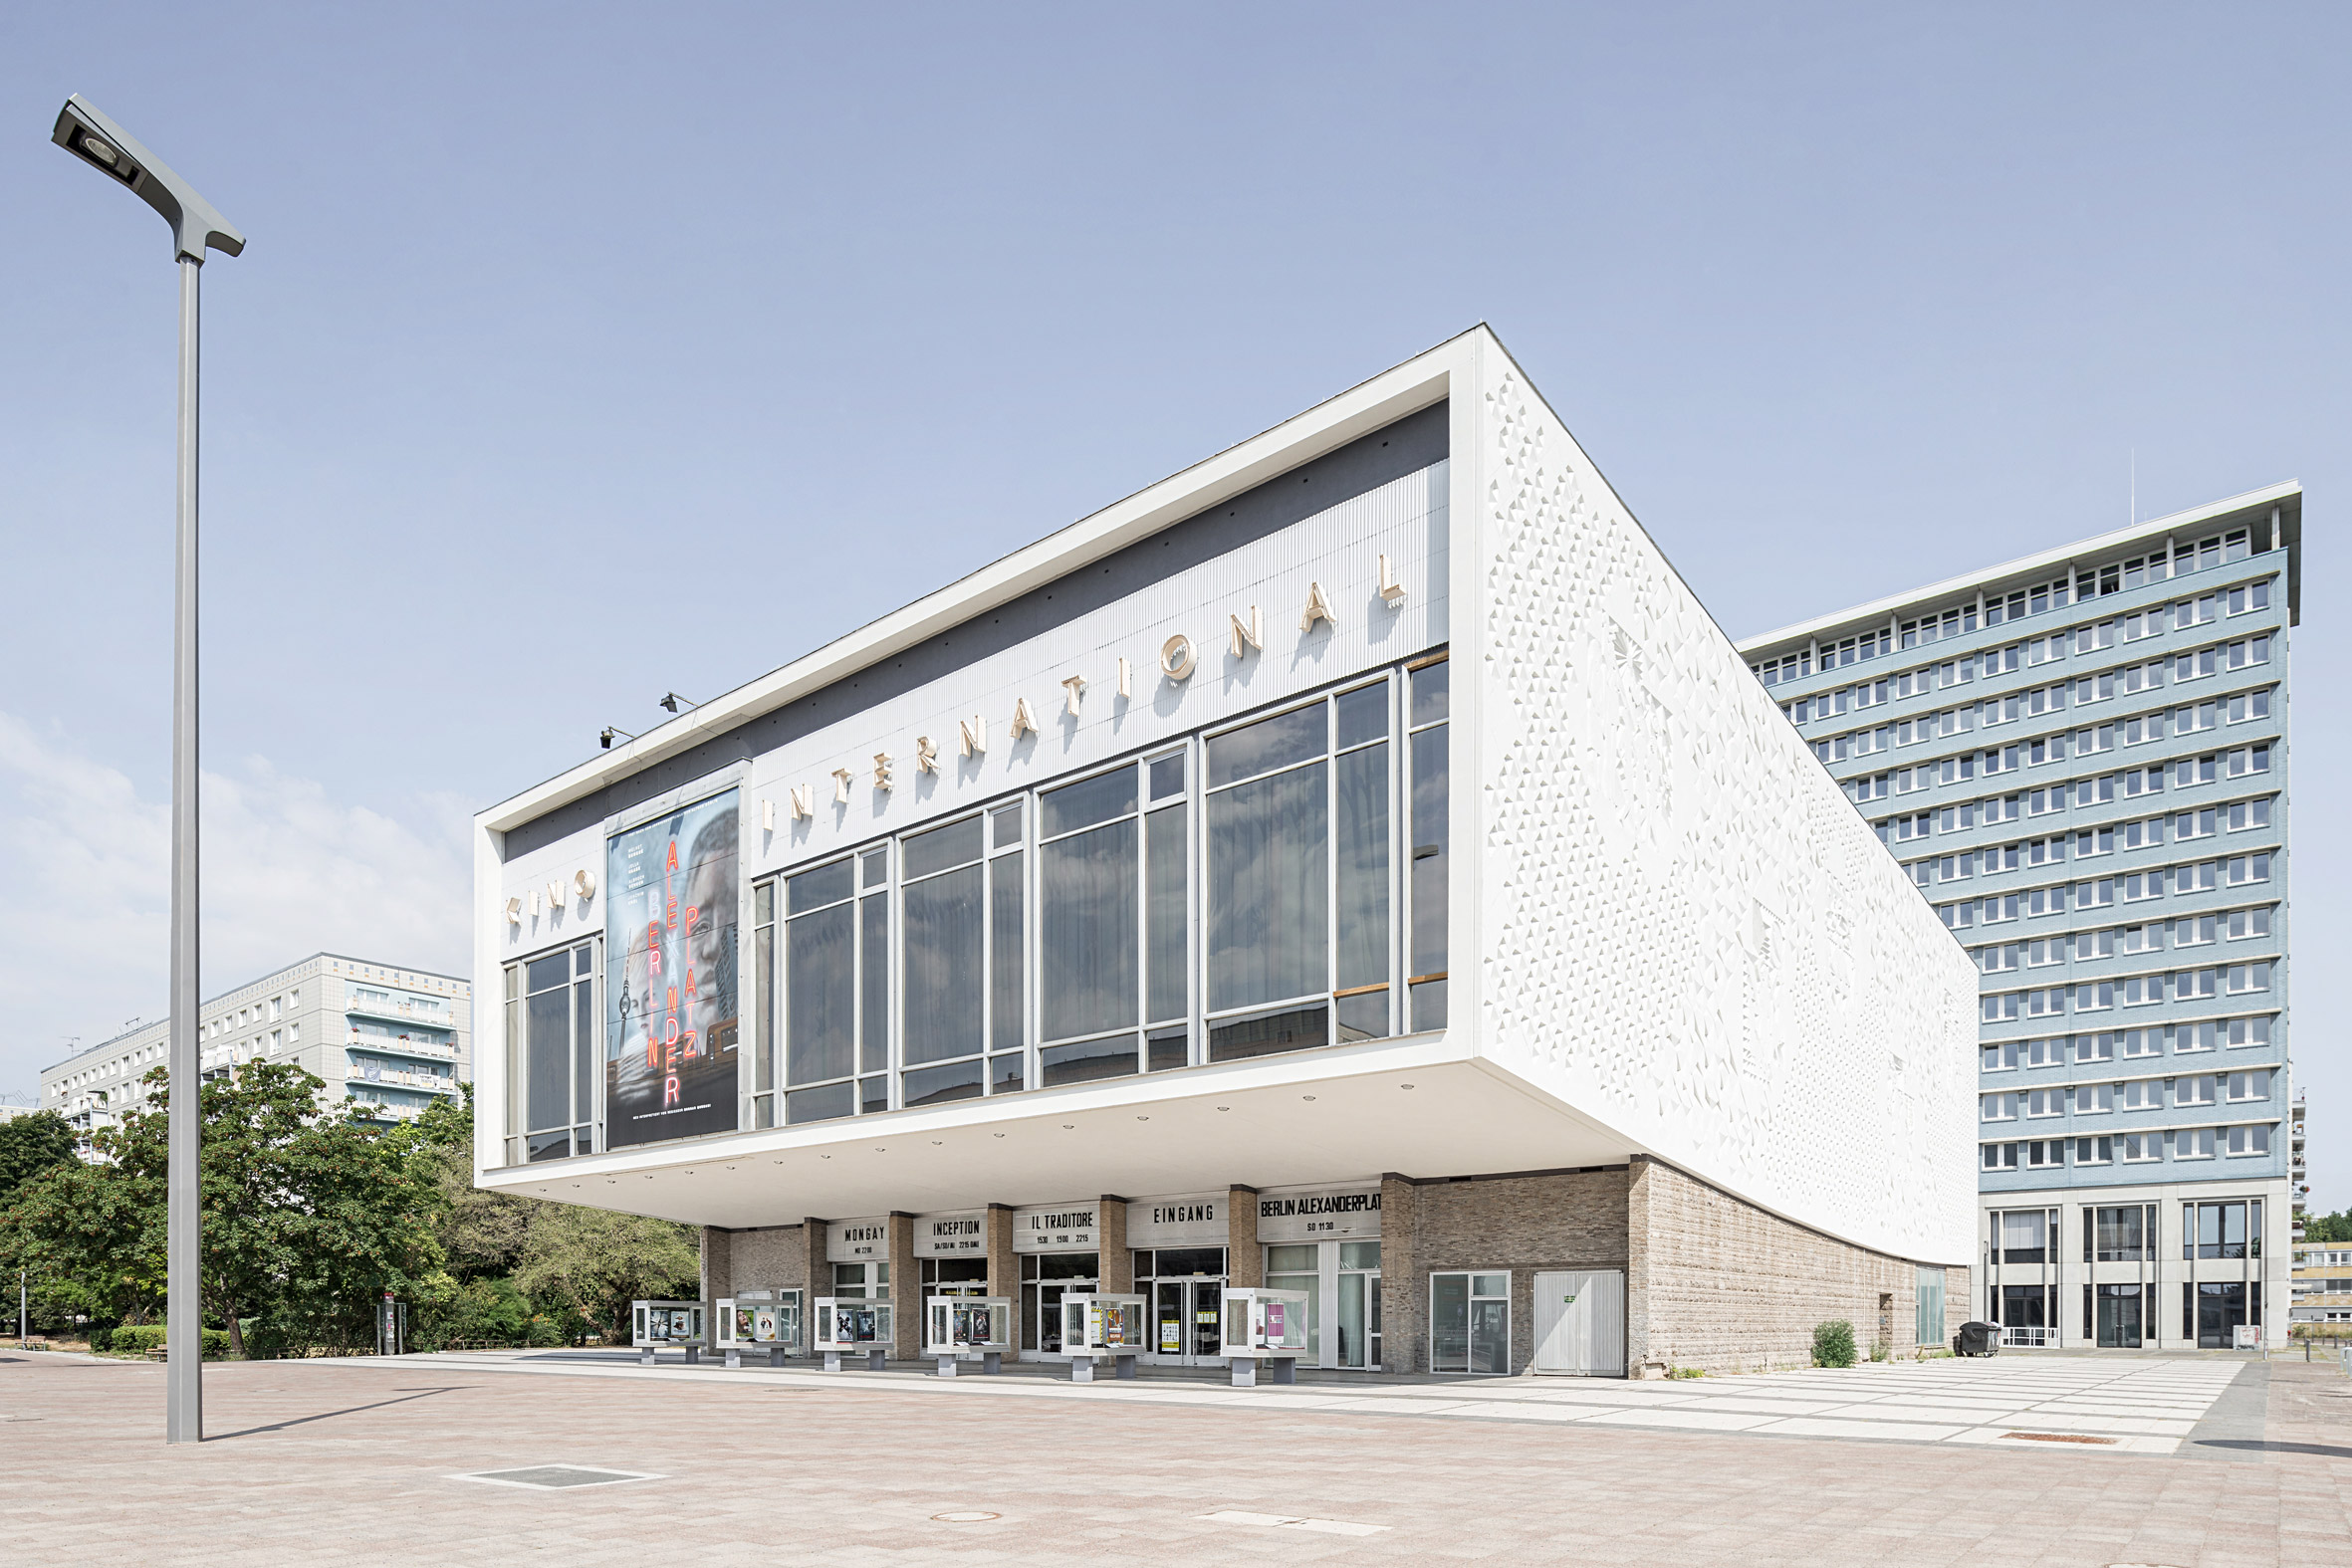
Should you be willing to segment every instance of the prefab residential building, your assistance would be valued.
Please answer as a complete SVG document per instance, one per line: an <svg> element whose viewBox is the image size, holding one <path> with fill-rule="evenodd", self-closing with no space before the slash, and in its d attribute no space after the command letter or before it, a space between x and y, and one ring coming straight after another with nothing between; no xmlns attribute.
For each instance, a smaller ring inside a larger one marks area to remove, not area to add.
<svg viewBox="0 0 2352 1568"><path fill-rule="evenodd" d="M476 972L497 1002L477 1132L482 1187L685 1221L704 1228L705 1293L895 1298L896 1353L915 1354L919 1297L950 1290L1014 1297L1023 1357L1060 1354L1058 1299L1070 1289L1143 1293L1157 1360L1213 1361L1219 1294L1261 1284L1307 1292L1311 1365L1397 1371L1616 1373L1802 1363L1818 1322L1849 1319L1867 1350L1943 1342L1965 1312L1973 1208L1975 970L1494 335L1479 328L477 816Z"/></svg>
<svg viewBox="0 0 2352 1568"><path fill-rule="evenodd" d="M2013 1346L2232 1347L2242 1333L2283 1340L2300 1148L2289 1149L2289 648L2299 606L2300 487L2287 482L1761 635L1742 644L1758 676L1973 958L1981 977L1976 1310Z"/></svg>

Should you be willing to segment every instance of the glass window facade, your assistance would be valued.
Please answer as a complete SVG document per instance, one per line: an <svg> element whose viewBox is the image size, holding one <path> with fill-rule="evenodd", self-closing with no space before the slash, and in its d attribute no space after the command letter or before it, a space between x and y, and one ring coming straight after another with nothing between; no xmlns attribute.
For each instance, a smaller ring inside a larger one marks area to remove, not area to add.
<svg viewBox="0 0 2352 1568"><path fill-rule="evenodd" d="M1330 690L765 881L754 892L754 1125L796 1124L1366 1040L1445 1026L1448 973L1448 663L1439 652Z"/></svg>

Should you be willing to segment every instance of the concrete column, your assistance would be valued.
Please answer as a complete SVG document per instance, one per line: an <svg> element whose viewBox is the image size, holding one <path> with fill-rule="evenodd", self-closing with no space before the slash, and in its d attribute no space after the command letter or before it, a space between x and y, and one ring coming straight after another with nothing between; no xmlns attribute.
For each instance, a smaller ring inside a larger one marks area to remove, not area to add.
<svg viewBox="0 0 2352 1568"><path fill-rule="evenodd" d="M804 1307L808 1343L814 1345L814 1315L816 1298L832 1294L832 1278L826 1252L827 1221L813 1216L803 1220L804 1273L805 1290Z"/></svg>
<svg viewBox="0 0 2352 1568"><path fill-rule="evenodd" d="M1228 1266L1230 1283L1237 1287L1255 1287L1264 1283L1263 1256L1258 1233L1258 1188L1235 1185L1228 1189L1229 1220Z"/></svg>
<svg viewBox="0 0 2352 1568"><path fill-rule="evenodd" d="M701 1227L700 1295L707 1311L716 1310L712 1305L716 1299L733 1295L731 1246L732 1232L724 1228Z"/></svg>
<svg viewBox="0 0 2352 1568"><path fill-rule="evenodd" d="M983 1219L987 1269L986 1291L988 1295L1013 1298L1018 1316L1020 1297L1020 1262L1013 1248L1013 1208L1007 1205L990 1204Z"/></svg>
<svg viewBox="0 0 2352 1568"><path fill-rule="evenodd" d="M1381 1182L1381 1357L1384 1372L1410 1372L1427 1370L1427 1285L1419 1254L1417 1186L1410 1177L1387 1172Z"/></svg>
<svg viewBox="0 0 2352 1568"><path fill-rule="evenodd" d="M1653 1202L1656 1196L1657 1168L1649 1158L1636 1155L1630 1161L1627 1207L1627 1350L1629 1378L1664 1376L1663 1337L1653 1353L1653 1316L1658 1306L1653 1281Z"/></svg>
<svg viewBox="0 0 2352 1568"><path fill-rule="evenodd" d="M892 1212L886 1217L887 1248L890 1266L890 1299L893 1304L893 1359L912 1360L920 1357L923 1302L919 1270L914 1252L914 1216L903 1212Z"/></svg>
<svg viewBox="0 0 2352 1568"><path fill-rule="evenodd" d="M1134 1287L1133 1260L1127 1237L1128 1201L1115 1195L1103 1195L1098 1202L1097 1219L1099 1291L1105 1293L1131 1293Z"/></svg>

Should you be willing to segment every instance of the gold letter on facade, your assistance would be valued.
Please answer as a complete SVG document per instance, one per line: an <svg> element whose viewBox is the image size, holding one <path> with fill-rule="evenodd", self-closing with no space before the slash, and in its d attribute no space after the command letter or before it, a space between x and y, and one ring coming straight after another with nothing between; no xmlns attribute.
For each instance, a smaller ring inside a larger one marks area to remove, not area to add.
<svg viewBox="0 0 2352 1568"><path fill-rule="evenodd" d="M1082 676L1072 675L1061 682L1066 691L1065 708L1066 716L1079 717L1081 694L1087 683Z"/></svg>
<svg viewBox="0 0 2352 1568"><path fill-rule="evenodd" d="M960 743L961 756L967 759L985 752L987 743L985 717L981 715L975 715L968 720L959 721Z"/></svg>
<svg viewBox="0 0 2352 1568"><path fill-rule="evenodd" d="M791 811L794 820L804 820L813 818L813 785L792 785L790 793Z"/></svg>
<svg viewBox="0 0 2352 1568"><path fill-rule="evenodd" d="M1378 557L1378 591L1382 599L1392 608L1401 606L1406 596L1406 589L1394 581L1389 556L1381 553Z"/></svg>
<svg viewBox="0 0 2352 1568"><path fill-rule="evenodd" d="M1317 618L1327 622L1336 630L1339 624L1317 582L1310 581L1308 598L1300 619L1301 633L1311 631Z"/></svg>
<svg viewBox="0 0 2352 1568"><path fill-rule="evenodd" d="M876 788L886 790L894 788L891 767L891 759L888 753L876 753L873 759L873 784Z"/></svg>
<svg viewBox="0 0 2352 1568"><path fill-rule="evenodd" d="M919 771L925 773L937 773L937 749L928 737L918 737L916 743L916 760Z"/></svg>
<svg viewBox="0 0 2352 1568"><path fill-rule="evenodd" d="M1160 653L1160 665L1163 675L1170 680L1181 682L1188 678L1196 666L1197 656L1193 645L1188 637L1178 633L1167 640Z"/></svg>
<svg viewBox="0 0 2352 1568"><path fill-rule="evenodd" d="M1117 672L1117 696L1122 699L1131 699L1131 675L1129 662L1123 655L1116 660Z"/></svg>
<svg viewBox="0 0 2352 1568"><path fill-rule="evenodd" d="M834 770L832 776L836 784L834 802L838 804L848 803L851 775L846 769Z"/></svg>
<svg viewBox="0 0 2352 1568"><path fill-rule="evenodd" d="M1037 726L1032 712L1025 697L1017 698L1015 713L1012 720L1010 738L1017 742L1025 733L1033 735L1037 733Z"/></svg>
<svg viewBox="0 0 2352 1568"><path fill-rule="evenodd" d="M1232 654L1237 659L1245 657L1248 650L1263 648L1262 625L1259 606L1252 604L1250 618L1246 624L1237 614L1229 616L1232 627Z"/></svg>

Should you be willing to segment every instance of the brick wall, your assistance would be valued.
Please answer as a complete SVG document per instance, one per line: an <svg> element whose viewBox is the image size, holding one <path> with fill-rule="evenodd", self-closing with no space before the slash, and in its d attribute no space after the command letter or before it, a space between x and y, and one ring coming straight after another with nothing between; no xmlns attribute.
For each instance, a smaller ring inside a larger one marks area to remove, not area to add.
<svg viewBox="0 0 2352 1568"><path fill-rule="evenodd" d="M1533 1275L1536 1270L1627 1267L1627 1170L1615 1169L1516 1177L1410 1181L1393 1175L1383 1180L1383 1369L1422 1372L1428 1369L1427 1312L1430 1272L1459 1269L1512 1271L1511 1367L1523 1371L1532 1359Z"/></svg>
<svg viewBox="0 0 2352 1568"><path fill-rule="evenodd" d="M739 1230L729 1233L732 1264L727 1280L712 1283L716 1295L736 1295L745 1290L809 1288L807 1238L802 1226Z"/></svg>
<svg viewBox="0 0 2352 1568"><path fill-rule="evenodd" d="M1907 1357L1916 1351L1917 1264L1861 1248L1784 1221L1658 1161L1635 1160L1628 1192L1628 1369L1636 1376L1684 1366L1725 1373L1810 1365L1812 1332L1819 1323L1842 1318L1853 1323L1859 1354L1868 1357L1877 1338L1881 1294L1892 1298L1888 1315L1893 1354ZM1946 1317L1952 1329L1967 1317L1967 1270L1948 1269Z"/></svg>

